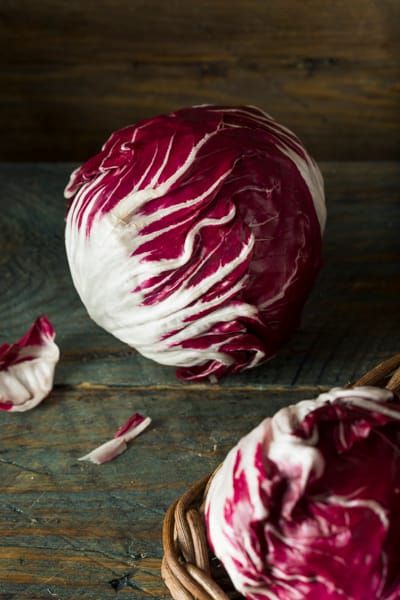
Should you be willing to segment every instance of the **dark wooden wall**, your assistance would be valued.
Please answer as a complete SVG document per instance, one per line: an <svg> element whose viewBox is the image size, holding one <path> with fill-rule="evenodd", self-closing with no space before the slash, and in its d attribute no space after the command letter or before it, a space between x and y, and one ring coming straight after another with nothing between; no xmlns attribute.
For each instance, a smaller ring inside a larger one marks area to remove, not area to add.
<svg viewBox="0 0 400 600"><path fill-rule="evenodd" d="M36 0L0 0L0 160L81 160L95 151L110 131L144 117L194 103L257 103L297 132L318 159L334 160L394 159L400 156L400 0Z"/></svg>

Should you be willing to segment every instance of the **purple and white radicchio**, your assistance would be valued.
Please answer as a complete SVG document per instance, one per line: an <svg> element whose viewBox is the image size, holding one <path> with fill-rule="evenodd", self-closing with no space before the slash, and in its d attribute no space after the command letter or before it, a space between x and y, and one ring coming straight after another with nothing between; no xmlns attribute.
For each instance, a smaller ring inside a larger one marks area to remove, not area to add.
<svg viewBox="0 0 400 600"><path fill-rule="evenodd" d="M42 316L37 319L23 337L12 345L5 343L0 346L0 410L19 412L30 410L40 403L49 393L53 386L54 371L60 355L58 347L54 342L55 334L54 328L47 317Z"/></svg>
<svg viewBox="0 0 400 600"><path fill-rule="evenodd" d="M77 460L91 462L99 465L113 460L121 454L126 451L128 442L132 441L146 429L151 425L151 418L135 412L115 433L113 438L102 444Z"/></svg>
<svg viewBox="0 0 400 600"><path fill-rule="evenodd" d="M273 355L297 325L302 307L320 266L321 236L326 217L322 177L318 168L295 135L259 109L250 106L235 108L203 105L146 120L113 133L100 152L72 173L64 194L70 202L66 228L66 250L74 284L92 319L145 356L162 364L178 366L177 375L188 380L215 377L253 367Z"/></svg>
<svg viewBox="0 0 400 600"><path fill-rule="evenodd" d="M391 391L370 387L352 389L335 388L313 400L307 400L280 410L271 418L267 418L232 449L212 481L206 501L205 514L210 545L227 570L236 588L249 600L399 600L400 593L400 398Z"/></svg>

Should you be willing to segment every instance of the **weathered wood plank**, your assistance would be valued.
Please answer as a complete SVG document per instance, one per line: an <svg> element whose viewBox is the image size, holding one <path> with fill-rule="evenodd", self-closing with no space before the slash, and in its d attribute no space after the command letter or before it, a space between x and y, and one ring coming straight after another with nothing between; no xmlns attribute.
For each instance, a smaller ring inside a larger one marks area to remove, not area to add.
<svg viewBox="0 0 400 600"><path fill-rule="evenodd" d="M302 326L275 360L257 369L223 380L222 386L319 385L333 385L350 380L400 348L400 313L398 309L400 293L400 238L398 234L400 171L396 163L356 163L352 164L324 163L323 167L329 208L329 218L325 241L325 265L305 310ZM48 314L55 324L62 353L56 380L58 384L78 384L85 381L101 384L136 385L182 385L175 378L174 370L146 360L104 332L90 321L73 288L65 259L63 240L64 206L62 191L73 165L13 165L3 166L0 171L0 316L0 341L16 339L39 313Z"/></svg>
<svg viewBox="0 0 400 600"><path fill-rule="evenodd" d="M112 130L145 117L186 105L205 102L258 104L298 133L318 159L344 160L398 159L400 143L399 113L400 23L400 4L395 0L340 0L333 2L282 0L260 2L256 0L187 2L180 0L164 3L158 1L98 0L95 6L78 0L42 1L34 5L27 0L1 3L0 12L0 124L2 131L1 160L81 160L93 153Z"/></svg>
<svg viewBox="0 0 400 600"><path fill-rule="evenodd" d="M206 394L193 388L189 396L186 390L112 390L96 391L57 389L40 407L29 413L0 415L0 449L0 600L77 600L107 600L116 597L109 581L131 573L132 587L127 587L123 596L143 600L152 597L160 600L168 597L160 578L161 528L164 511L193 481L214 469L235 442L262 419L283 406L314 394L316 390L270 392L238 390L234 393L214 388ZM76 462L77 458L112 435L117 427L136 409L154 417L154 426L132 443L128 451L113 462L102 466Z"/></svg>

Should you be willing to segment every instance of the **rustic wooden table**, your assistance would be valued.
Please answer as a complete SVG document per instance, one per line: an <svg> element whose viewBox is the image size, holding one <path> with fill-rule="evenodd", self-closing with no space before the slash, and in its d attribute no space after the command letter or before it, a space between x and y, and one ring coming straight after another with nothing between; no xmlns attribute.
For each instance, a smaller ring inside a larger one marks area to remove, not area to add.
<svg viewBox="0 0 400 600"><path fill-rule="evenodd" d="M91 323L72 286L65 259L63 243L64 202L61 193L73 164L3 165L0 170L0 341L17 339L38 314L47 314L55 325L62 356L53 393L36 410L21 414L0 414L0 600L77 599L104 600L118 596L137 599L169 597L160 577L161 542L160 533L164 510L191 482L213 469L233 443L261 419L283 405L314 395L328 386L347 383L400 348L400 267L399 205L400 173L397 163L379 163L326 163L321 166L325 176L329 215L325 241L325 265L304 312L302 326L276 359L256 370L222 381L220 385L186 385L176 381L173 370L148 362ZM136 409L152 416L155 424L118 459L101 467L77 462L77 458L111 436L119 424Z"/></svg>

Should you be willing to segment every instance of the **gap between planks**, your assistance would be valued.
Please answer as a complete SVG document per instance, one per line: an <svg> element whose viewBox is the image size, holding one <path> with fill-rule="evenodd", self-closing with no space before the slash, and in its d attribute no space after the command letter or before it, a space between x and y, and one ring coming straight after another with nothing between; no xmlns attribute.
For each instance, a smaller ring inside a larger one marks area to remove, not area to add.
<svg viewBox="0 0 400 600"><path fill-rule="evenodd" d="M88 392L111 391L115 390L141 392L142 391L174 391L187 393L191 391L206 391L211 393L218 392L225 395L229 393L233 394L239 392L258 392L262 391L271 392L293 393L306 391L317 392L323 392L331 389L332 385L328 384L320 384L316 385L306 384L299 385L281 384L263 384L228 386L220 386L216 384L154 384L150 385L110 384L93 384L89 382L82 382L78 384L56 384L53 389L56 391L81 391Z"/></svg>

